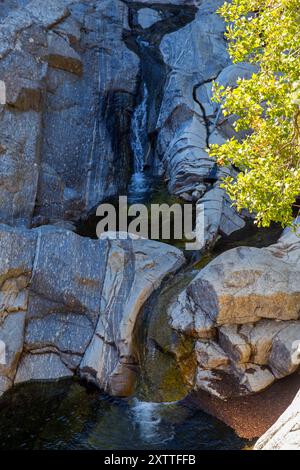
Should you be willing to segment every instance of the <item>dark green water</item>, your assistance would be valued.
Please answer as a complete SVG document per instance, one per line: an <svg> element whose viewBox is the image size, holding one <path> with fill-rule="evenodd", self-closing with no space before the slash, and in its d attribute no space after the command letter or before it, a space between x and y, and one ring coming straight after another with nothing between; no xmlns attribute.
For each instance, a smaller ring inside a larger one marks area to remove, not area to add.
<svg viewBox="0 0 300 470"><path fill-rule="evenodd" d="M166 449L170 450L223 449L242 449L246 443L237 437L232 430L219 421L200 411L177 404L158 404L121 400L114 400L102 395L96 390L89 390L76 381L62 381L58 382L28 384L17 387L0 401L0 449L13 449L58 450L74 449L101 450Z"/></svg>

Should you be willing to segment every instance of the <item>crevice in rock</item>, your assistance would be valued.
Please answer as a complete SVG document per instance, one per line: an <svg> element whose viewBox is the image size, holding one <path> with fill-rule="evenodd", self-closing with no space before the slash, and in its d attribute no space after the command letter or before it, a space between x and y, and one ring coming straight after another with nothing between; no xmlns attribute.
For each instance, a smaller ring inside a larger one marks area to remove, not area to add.
<svg viewBox="0 0 300 470"><path fill-rule="evenodd" d="M193 86L193 99L199 106L201 110L203 120L205 125L206 131L206 141L207 149L211 148L210 147L210 141L209 143L210 137L212 132L210 128L211 124L212 124L208 117L206 113L205 107L202 102L198 99L197 94L197 90L203 86L203 85L211 83L218 78L217 77L216 75L215 77L202 81Z"/></svg>

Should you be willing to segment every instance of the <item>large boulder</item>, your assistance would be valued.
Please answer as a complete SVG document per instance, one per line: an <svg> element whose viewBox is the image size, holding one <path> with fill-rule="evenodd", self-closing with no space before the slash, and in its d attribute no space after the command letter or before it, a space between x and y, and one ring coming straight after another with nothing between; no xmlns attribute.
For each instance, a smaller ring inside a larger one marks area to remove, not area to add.
<svg viewBox="0 0 300 470"><path fill-rule="evenodd" d="M298 351L300 343L300 241L299 234L288 228L276 244L266 248L241 247L228 251L216 258L202 270L169 308L170 325L179 334L196 340L194 351L198 366L195 375L194 388L202 388L223 398L235 394L257 392L267 387L275 380L286 376L296 371L300 362ZM235 382L230 388L221 385L229 378Z"/></svg>
<svg viewBox="0 0 300 470"><path fill-rule="evenodd" d="M299 320L300 288L298 279L300 267L300 238L291 231L284 233L277 244L265 248L239 247L228 251L216 258L200 272L188 288L187 293L197 307L197 315L208 316L217 326L241 324L255 322L263 319L288 320Z"/></svg>
<svg viewBox="0 0 300 470"><path fill-rule="evenodd" d="M140 26L144 29L149 28L162 19L161 15L158 11L151 8L141 8L138 12L138 22Z"/></svg>
<svg viewBox="0 0 300 470"><path fill-rule="evenodd" d="M185 261L180 251L168 245L140 239L130 240L92 240L80 237L72 232L51 226L31 230L15 229L2 225L0 232L0 391L4 393L12 384L33 380L57 379L78 373L113 395L127 396L132 393L138 362L137 353L134 346L134 332L139 314L145 302L166 276L176 271Z"/></svg>

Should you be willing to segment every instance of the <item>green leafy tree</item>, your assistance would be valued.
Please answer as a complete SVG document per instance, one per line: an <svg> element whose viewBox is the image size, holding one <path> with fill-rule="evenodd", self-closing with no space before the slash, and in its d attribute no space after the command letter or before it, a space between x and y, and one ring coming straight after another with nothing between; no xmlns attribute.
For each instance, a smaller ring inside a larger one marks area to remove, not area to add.
<svg viewBox="0 0 300 470"><path fill-rule="evenodd" d="M255 214L257 225L268 227L273 220L285 226L291 224L293 219L292 207L300 193L300 14L300 0L233 0L232 3L226 3L218 10L227 23L226 37L229 41L229 51L234 63L249 62L258 66L258 72L254 74L251 79L239 79L236 87L226 89L215 85L215 100L220 102L225 116L234 114L238 117L234 125L237 131L251 130L242 142L235 136L221 145L213 145L209 153L216 158L220 165L234 164L240 171L236 179L230 177L225 179L223 185L239 210L245 208Z"/></svg>

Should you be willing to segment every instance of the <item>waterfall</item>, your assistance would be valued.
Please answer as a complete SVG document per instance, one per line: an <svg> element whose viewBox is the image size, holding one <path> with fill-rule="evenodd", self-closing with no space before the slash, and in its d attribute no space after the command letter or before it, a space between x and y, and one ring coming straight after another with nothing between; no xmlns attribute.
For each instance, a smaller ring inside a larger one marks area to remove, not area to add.
<svg viewBox="0 0 300 470"><path fill-rule="evenodd" d="M140 402L135 399L134 401L134 405L132 409L134 422L136 423L139 429L140 434L147 442L160 441L159 427L161 420L158 411L159 404L155 403Z"/></svg>
<svg viewBox="0 0 300 470"><path fill-rule="evenodd" d="M145 163L145 158L147 139L147 127L148 109L147 105L148 99L148 92L146 84L144 82L142 89L142 99L140 103L136 108L133 114L131 125L131 146L133 154L133 169L134 171L129 185L128 194L128 199L130 203L139 202L143 202L147 197L151 188L151 185L149 179L144 171Z"/></svg>
<svg viewBox="0 0 300 470"><path fill-rule="evenodd" d="M145 136L147 133L147 108L148 92L146 84L144 82L143 86L142 101L136 108L133 115L131 127L131 144L133 152L134 160L134 173L139 174L144 172L145 156Z"/></svg>

